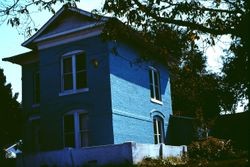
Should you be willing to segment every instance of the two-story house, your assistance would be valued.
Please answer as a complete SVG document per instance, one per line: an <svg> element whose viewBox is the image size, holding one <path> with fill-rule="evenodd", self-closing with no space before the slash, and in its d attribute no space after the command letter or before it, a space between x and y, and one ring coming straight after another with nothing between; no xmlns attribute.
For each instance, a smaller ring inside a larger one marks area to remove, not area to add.
<svg viewBox="0 0 250 167"><path fill-rule="evenodd" d="M22 65L22 103L26 118L24 138L24 144L27 152L43 150L50 150L61 149L67 147L78 148L80 147L122 143L128 141L133 141L141 143L162 143L166 142L167 130L169 117L172 112L171 102L170 81L169 74L166 68L160 64L153 61L147 61L134 64L140 55L132 46L120 41L105 41L101 40L100 35L106 22L110 19L106 17L96 18L90 13L77 8L72 8L62 7L54 16L31 37L21 45L32 50L29 52L6 58L3 60ZM112 52L114 46L116 49L116 53Z"/></svg>

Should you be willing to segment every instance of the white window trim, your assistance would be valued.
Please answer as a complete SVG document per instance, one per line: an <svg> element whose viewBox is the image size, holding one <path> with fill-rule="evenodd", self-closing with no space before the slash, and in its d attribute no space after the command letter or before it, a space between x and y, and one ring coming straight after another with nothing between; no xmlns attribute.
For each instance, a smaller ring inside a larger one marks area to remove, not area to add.
<svg viewBox="0 0 250 167"><path fill-rule="evenodd" d="M80 136L81 130L80 132L79 116L81 114L88 114L88 112L81 110L76 110L72 111L63 115L63 140L64 148L68 148L69 147L65 147L65 140L64 125L64 117L68 115L73 115L74 119L74 131L75 147L73 148L79 148L83 147L81 145ZM89 130L85 131L88 132L88 131Z"/></svg>
<svg viewBox="0 0 250 167"><path fill-rule="evenodd" d="M161 91L161 90L160 75L158 70L155 68L151 66L149 66L149 68L150 72L155 71L156 71L158 75L158 79L159 89L160 100L156 99L155 85L154 78L154 73L150 74L152 75L152 79L153 89L154 98L153 99L150 94L150 100L150 101L154 103L156 103L162 105L163 105Z"/></svg>
<svg viewBox="0 0 250 167"><path fill-rule="evenodd" d="M82 50L75 50L73 51L65 53L67 54L62 55L61 62L61 86L59 96L63 96L75 94L79 93L88 92L89 90L89 88L87 88L77 89L76 86L77 85L76 82L76 55L82 53L86 53ZM64 90L64 83L63 72L63 68L64 66L63 61L65 57L71 57L72 59L72 66L73 82L73 89L69 90Z"/></svg>
<svg viewBox="0 0 250 167"><path fill-rule="evenodd" d="M84 89L70 90L64 91L59 93L59 96L63 96L75 94L86 92L90 91L89 90L89 88L82 88Z"/></svg>
<svg viewBox="0 0 250 167"><path fill-rule="evenodd" d="M163 105L163 102L153 98L151 98L150 101L154 103L156 103L162 105Z"/></svg>

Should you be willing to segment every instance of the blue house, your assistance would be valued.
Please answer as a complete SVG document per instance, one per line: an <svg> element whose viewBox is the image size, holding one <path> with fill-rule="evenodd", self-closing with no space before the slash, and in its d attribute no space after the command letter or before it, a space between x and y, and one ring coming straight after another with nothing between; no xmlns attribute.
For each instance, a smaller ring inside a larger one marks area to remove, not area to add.
<svg viewBox="0 0 250 167"><path fill-rule="evenodd" d="M172 113L170 85L170 80L168 70L162 65L153 61L147 61L136 63L140 55L133 46L118 40L103 41L100 37L105 24L110 18L106 17L95 17L90 13L77 8L62 7L46 24L31 37L21 45L32 50L29 52L6 58L3 60L22 65L22 95L23 99L22 103L26 118L24 137L24 145L27 152L32 152L61 149L66 147L78 148L82 147L124 143L127 141L134 141L140 143L152 143L150 144L166 143L168 123L169 118ZM116 48L116 52L113 52L113 48Z"/></svg>

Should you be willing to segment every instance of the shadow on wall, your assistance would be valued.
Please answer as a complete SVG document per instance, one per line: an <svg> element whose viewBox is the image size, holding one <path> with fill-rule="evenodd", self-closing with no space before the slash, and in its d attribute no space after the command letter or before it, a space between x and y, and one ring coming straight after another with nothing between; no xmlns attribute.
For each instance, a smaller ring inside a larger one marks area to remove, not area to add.
<svg viewBox="0 0 250 167"><path fill-rule="evenodd" d="M169 79L169 75L167 71L162 65L147 61L142 60L138 57L138 53L133 49L124 44L120 43L119 44L115 43L116 44L111 43L116 50L116 52L110 54L110 64L114 64L109 68L111 68L110 70L111 74L121 79L142 87L149 89L149 66L152 66L156 68L160 73L161 92L165 92L166 87L167 88Z"/></svg>

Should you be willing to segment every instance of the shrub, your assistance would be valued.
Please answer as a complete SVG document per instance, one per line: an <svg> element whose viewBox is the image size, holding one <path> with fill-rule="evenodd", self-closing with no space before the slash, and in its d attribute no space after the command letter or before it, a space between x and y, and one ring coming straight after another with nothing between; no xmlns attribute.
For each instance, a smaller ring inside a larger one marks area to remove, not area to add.
<svg viewBox="0 0 250 167"><path fill-rule="evenodd" d="M188 147L188 157L193 160L203 160L201 159L210 160L218 160L225 159L234 158L236 155L233 149L231 140L224 140L212 137L207 137L209 138L198 141L192 142Z"/></svg>
<svg viewBox="0 0 250 167"><path fill-rule="evenodd" d="M159 159L161 158L156 159L154 158L146 157L142 162L138 164L138 167L171 167L182 166L186 164L187 163L186 158L187 157L168 157L164 159Z"/></svg>

